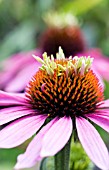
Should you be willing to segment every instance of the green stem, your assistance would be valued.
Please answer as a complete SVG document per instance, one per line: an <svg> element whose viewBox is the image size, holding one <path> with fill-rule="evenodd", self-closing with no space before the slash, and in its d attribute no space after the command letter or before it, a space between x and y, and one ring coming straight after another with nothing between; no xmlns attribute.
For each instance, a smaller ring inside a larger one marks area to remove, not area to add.
<svg viewBox="0 0 109 170"><path fill-rule="evenodd" d="M64 148L59 152L55 155L55 170L69 170L69 166L70 152L70 147L71 139L70 139Z"/></svg>
<svg viewBox="0 0 109 170"><path fill-rule="evenodd" d="M41 162L40 166L40 170L46 170L47 166L46 168L46 164L47 158L44 158Z"/></svg>

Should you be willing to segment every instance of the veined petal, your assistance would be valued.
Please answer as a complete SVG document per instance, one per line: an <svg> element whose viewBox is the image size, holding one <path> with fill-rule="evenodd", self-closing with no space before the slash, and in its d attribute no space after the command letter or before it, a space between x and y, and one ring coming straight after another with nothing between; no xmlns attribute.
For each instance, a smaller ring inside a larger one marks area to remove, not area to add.
<svg viewBox="0 0 109 170"><path fill-rule="evenodd" d="M85 115L85 116L98 125L108 132L109 132L109 114L107 115L106 116L104 112L104 116L102 113L102 115L98 114L91 113L93 114L89 114Z"/></svg>
<svg viewBox="0 0 109 170"><path fill-rule="evenodd" d="M72 131L72 127L73 127L71 118L69 117L65 117L58 119L48 131L45 135L42 142L41 157L52 156L54 155L63 148L68 141L71 135Z"/></svg>
<svg viewBox="0 0 109 170"><path fill-rule="evenodd" d="M33 111L23 106L14 106L16 107L12 107L1 109L0 112L0 125L2 125L16 119L26 115L29 115L33 113Z"/></svg>
<svg viewBox="0 0 109 170"><path fill-rule="evenodd" d="M109 109L99 109L101 110L97 110L94 114L105 116L109 116ZM91 114L93 114L92 112ZM90 115L90 114L89 113L89 115Z"/></svg>
<svg viewBox="0 0 109 170"><path fill-rule="evenodd" d="M109 170L109 154L107 149L104 143L99 134L96 130L86 119L82 118L76 118L76 125L79 138L86 152L92 161L100 168L104 170Z"/></svg>
<svg viewBox="0 0 109 170"><path fill-rule="evenodd" d="M106 100L105 100L102 102L98 103L98 108L108 108L109 110L109 99Z"/></svg>
<svg viewBox="0 0 109 170"><path fill-rule="evenodd" d="M16 105L22 105L27 104L26 98L24 94L16 93L9 93L2 91L0 91L0 106Z"/></svg>
<svg viewBox="0 0 109 170"><path fill-rule="evenodd" d="M17 163L15 166L15 169L28 168L29 168L35 165L38 160L41 159L40 154L40 149L41 151L43 137L46 133L51 127L57 119L55 118L42 128L40 132L35 136L33 140L32 140L27 148L26 152L25 153L18 156Z"/></svg>
<svg viewBox="0 0 109 170"><path fill-rule="evenodd" d="M27 116L29 117L24 117L15 121L12 123L8 125L0 131L0 147L3 148L11 148L19 145L29 138L35 133L36 133L43 124L46 118L46 116Z"/></svg>

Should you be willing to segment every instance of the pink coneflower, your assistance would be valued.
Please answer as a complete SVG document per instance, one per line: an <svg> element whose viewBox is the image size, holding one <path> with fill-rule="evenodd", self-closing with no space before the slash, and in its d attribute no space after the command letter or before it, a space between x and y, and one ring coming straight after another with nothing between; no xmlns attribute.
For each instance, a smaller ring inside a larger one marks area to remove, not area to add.
<svg viewBox="0 0 109 170"><path fill-rule="evenodd" d="M36 133L37 133L30 143L25 153L18 156L17 164L14 169L27 168L34 166L36 162L44 157L52 156L59 152L68 142L73 131L77 128L77 133L80 141L83 147L90 158L98 167L104 170L109 170L109 154L106 147L99 134L90 121L91 121L102 127L104 129L109 132L109 100L104 100L103 93L103 89L102 85L93 70L91 66L93 59L89 57L73 57L65 58L64 54L61 48L60 49L55 60L52 55L50 59L44 52L43 61L41 58L34 56L42 65L33 77L29 83L26 89L26 93L24 94L7 93L2 91L0 93L0 104L1 108L0 112L0 124L5 126L0 132L0 148L10 148L15 147L19 145Z"/></svg>

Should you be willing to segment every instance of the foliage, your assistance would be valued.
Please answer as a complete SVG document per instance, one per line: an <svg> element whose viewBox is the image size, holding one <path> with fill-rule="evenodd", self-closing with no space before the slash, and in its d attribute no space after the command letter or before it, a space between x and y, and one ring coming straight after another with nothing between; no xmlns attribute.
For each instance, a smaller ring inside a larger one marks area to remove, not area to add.
<svg viewBox="0 0 109 170"><path fill-rule="evenodd" d="M84 150L79 142L74 143L74 142L72 139L71 145L70 160L70 170L89 170L93 168L93 165L90 160L86 154ZM51 158L44 159L42 169L43 170L47 169L54 170L54 159L53 157L49 157Z"/></svg>

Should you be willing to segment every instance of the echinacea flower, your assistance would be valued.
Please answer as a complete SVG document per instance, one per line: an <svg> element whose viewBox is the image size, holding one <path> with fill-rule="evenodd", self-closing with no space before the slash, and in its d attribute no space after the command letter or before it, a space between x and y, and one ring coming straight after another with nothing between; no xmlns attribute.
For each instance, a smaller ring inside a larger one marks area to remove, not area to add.
<svg viewBox="0 0 109 170"><path fill-rule="evenodd" d="M80 141L84 149L92 161L99 167L103 170L109 170L109 154L107 149L104 143L99 134L95 128L91 123L91 121L102 127L105 131L109 132L109 100L104 100L103 92L103 88L101 82L96 75L92 68L93 59L89 57L73 57L66 58L61 48L60 48L55 60L52 54L49 58L45 52L43 55L43 60L39 57L34 56L34 58L42 64L42 65L30 81L27 86L25 94L8 93L6 92L0 91L0 104L1 108L0 113L0 125L5 125L3 129L0 132L0 148L10 148L18 146L29 138L36 134L30 143L25 153L18 156L17 164L15 165L15 169L26 168L31 167L35 165L36 161L40 160L45 157L52 156L59 152L67 143L71 136L73 131L76 129Z"/></svg>

